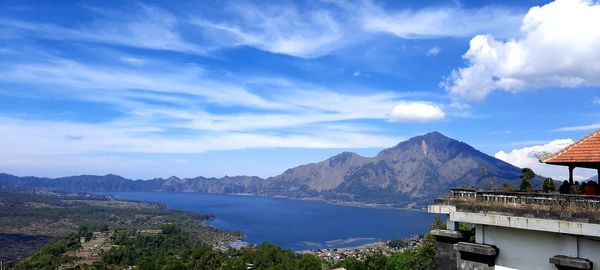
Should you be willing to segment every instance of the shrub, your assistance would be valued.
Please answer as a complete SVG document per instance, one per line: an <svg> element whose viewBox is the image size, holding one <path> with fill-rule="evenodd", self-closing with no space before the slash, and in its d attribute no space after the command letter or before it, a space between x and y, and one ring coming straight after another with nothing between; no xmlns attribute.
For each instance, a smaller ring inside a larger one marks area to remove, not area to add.
<svg viewBox="0 0 600 270"><path fill-rule="evenodd" d="M556 190L556 186L554 180L551 178L545 178L543 182L542 189L545 192L555 192Z"/></svg>

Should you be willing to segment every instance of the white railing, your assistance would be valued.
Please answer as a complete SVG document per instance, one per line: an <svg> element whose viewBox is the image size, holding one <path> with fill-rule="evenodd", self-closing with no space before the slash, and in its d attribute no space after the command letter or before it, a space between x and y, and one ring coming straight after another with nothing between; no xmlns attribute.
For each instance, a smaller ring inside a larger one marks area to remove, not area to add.
<svg viewBox="0 0 600 270"><path fill-rule="evenodd" d="M600 209L600 196L576 195L568 194L546 193L507 192L497 191L484 191L469 189L451 189L447 200L469 201L498 204L503 204L515 206L522 205L550 206L571 207L589 209Z"/></svg>

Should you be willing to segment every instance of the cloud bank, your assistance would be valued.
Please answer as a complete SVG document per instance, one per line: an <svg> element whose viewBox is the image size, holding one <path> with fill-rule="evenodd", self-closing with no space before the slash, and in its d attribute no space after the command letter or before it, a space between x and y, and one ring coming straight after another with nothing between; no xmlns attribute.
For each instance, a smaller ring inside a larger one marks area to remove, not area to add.
<svg viewBox="0 0 600 270"><path fill-rule="evenodd" d="M550 177L556 180L563 180L568 179L568 168L563 166L549 165L540 162L535 154L554 153L560 150L574 142L572 139L557 139L542 145L536 145L514 149L508 152L500 151L495 154L495 157L499 159L521 168L530 168L539 175L546 177ZM574 178L577 180L582 180L587 179L595 174L596 171L584 169L576 169L574 173Z"/></svg>
<svg viewBox="0 0 600 270"><path fill-rule="evenodd" d="M513 92L546 87L563 87L567 88L591 85L600 85L600 49L600 16L600 4L585 0L557 0L546 5L531 8L523 19L520 29L520 35L512 39L500 40L491 35L478 35L471 39L469 50L462 56L468 63L467 67L455 69L443 84L449 92L464 99L475 100L482 100L493 91L498 90Z"/></svg>

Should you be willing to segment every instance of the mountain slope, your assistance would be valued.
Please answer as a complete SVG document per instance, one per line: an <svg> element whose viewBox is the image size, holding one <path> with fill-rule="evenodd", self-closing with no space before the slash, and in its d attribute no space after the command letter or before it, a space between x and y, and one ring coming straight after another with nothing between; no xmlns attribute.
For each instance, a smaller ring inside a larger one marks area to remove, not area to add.
<svg viewBox="0 0 600 270"><path fill-rule="evenodd" d="M305 188L304 193L308 194L312 192L325 196L327 199L402 204L416 203L421 205L426 204L452 187L476 186L481 187L492 184L498 185L506 181L516 186L520 172L519 168L485 154L462 142L447 137L436 131L422 136L415 137L382 151L372 158L367 158L351 153L344 153L319 163L305 165L290 169L278 176L268 179L279 187L272 191L281 195L297 193L298 189ZM285 189L287 183L291 186Z"/></svg>
<svg viewBox="0 0 600 270"><path fill-rule="evenodd" d="M389 204L400 206L422 206L430 203L432 199L446 192L450 187L482 187L494 184L499 185L504 181L517 187L520 169L507 163L485 154L464 143L447 137L437 132L433 132L420 136L414 137L395 146L381 151L374 157L363 157L355 153L345 152L320 162L303 165L289 169L277 176L264 179L258 177L240 176L217 178L209 178L199 177L187 179L172 177L167 179L131 180L114 175L98 176L84 175L52 179L31 177L18 177L0 173L0 184L50 188L74 191L169 191L232 194L242 193L269 196L282 196L298 198L312 198L336 201Z"/></svg>

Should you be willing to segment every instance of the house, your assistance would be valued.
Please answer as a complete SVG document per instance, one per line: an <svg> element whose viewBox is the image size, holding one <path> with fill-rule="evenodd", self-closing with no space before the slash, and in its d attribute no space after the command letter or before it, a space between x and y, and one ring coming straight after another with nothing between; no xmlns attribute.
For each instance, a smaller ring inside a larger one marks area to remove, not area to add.
<svg viewBox="0 0 600 270"><path fill-rule="evenodd" d="M436 238L438 249L436 256L437 269L595 269L600 269L600 196L594 196L571 194L509 192L463 189L452 189L447 197L438 199L428 207L428 212L447 215L447 229L431 231ZM566 166L569 171L569 180L573 183L573 169L578 168L588 168L600 170L600 129L559 151L540 160L548 164ZM461 223L473 225L475 229L474 239L458 229Z"/></svg>

